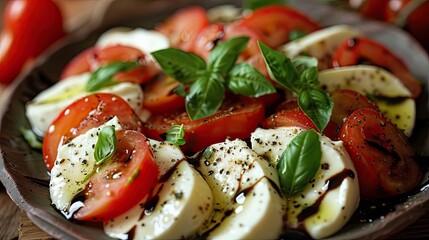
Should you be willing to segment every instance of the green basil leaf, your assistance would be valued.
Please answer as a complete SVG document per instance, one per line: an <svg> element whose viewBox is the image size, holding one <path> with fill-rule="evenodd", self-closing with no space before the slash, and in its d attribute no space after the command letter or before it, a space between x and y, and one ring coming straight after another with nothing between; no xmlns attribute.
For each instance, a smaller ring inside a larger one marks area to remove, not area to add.
<svg viewBox="0 0 429 240"><path fill-rule="evenodd" d="M186 109L189 116L192 120L195 120L210 116L216 112L220 107L225 95L224 80L221 74L213 72L215 73L203 75L198 78L190 87L189 93L186 97Z"/></svg>
<svg viewBox="0 0 429 240"><path fill-rule="evenodd" d="M285 5L285 1L283 0L245 0L244 2L244 6L246 9L255 10L262 7L270 5Z"/></svg>
<svg viewBox="0 0 429 240"><path fill-rule="evenodd" d="M322 153L321 150L321 146L319 136L313 129L307 130L300 133L291 141L281 156L277 165L277 169L279 176L281 188L284 193L289 196L292 196L302 191L315 175L320 167Z"/></svg>
<svg viewBox="0 0 429 240"><path fill-rule="evenodd" d="M107 126L103 128L102 128L99 133L97 142L95 146L94 155L95 160L97 165L99 165L111 158L116 150L116 144L117 140L116 139L115 130L114 126Z"/></svg>
<svg viewBox="0 0 429 240"><path fill-rule="evenodd" d="M29 129L23 128L25 127L20 127L19 129L21 134L23 137L27 142L31 148L36 149L42 149L42 144L37 138L37 137L33 131Z"/></svg>
<svg viewBox="0 0 429 240"><path fill-rule="evenodd" d="M282 53L274 50L269 47L262 42L258 42L260 49L265 61L270 77L282 86L292 91L296 92L299 82L299 77L291 60Z"/></svg>
<svg viewBox="0 0 429 240"><path fill-rule="evenodd" d="M229 73L228 77L227 88L236 94L240 94L251 97L258 97L267 94L274 93L276 90L272 84L257 70L253 66L246 62L242 62L234 66Z"/></svg>
<svg viewBox="0 0 429 240"><path fill-rule="evenodd" d="M307 35L308 34L304 31L300 30L292 30L291 32L290 30L289 37L289 41L293 41L301 38Z"/></svg>
<svg viewBox="0 0 429 240"><path fill-rule="evenodd" d="M168 142L169 142L175 145L180 146L184 145L186 142L184 138L185 133L183 124L181 125L174 125L169 128L165 135L165 141Z"/></svg>
<svg viewBox="0 0 429 240"><path fill-rule="evenodd" d="M118 83L113 80L114 75L120 72L125 72L137 67L140 65L138 62L113 62L99 68L94 72L91 75L86 85L86 91L91 92L96 91L104 87L107 87Z"/></svg>
<svg viewBox="0 0 429 240"><path fill-rule="evenodd" d="M241 52L247 47L247 43L249 39L248 37L236 37L224 42L220 42L211 52L209 56L207 64L209 72L217 72L223 74L221 75L226 75L228 71L229 71L236 61Z"/></svg>
<svg viewBox="0 0 429 240"><path fill-rule="evenodd" d="M333 105L333 100L329 97L327 93L321 90L313 88L307 88L309 89L304 89L300 91L298 98L298 103L300 107L304 112L316 126L320 132L323 132L329 121L332 113Z"/></svg>
<svg viewBox="0 0 429 240"><path fill-rule="evenodd" d="M202 58L192 53L185 52L179 49L169 48L152 52L153 57L154 57L165 72L170 76L181 83L188 84L196 80L197 76L206 71L206 64Z"/></svg>
<svg viewBox="0 0 429 240"><path fill-rule="evenodd" d="M318 61L317 58L306 56L298 56L292 59L292 63L294 66L296 70L299 75L302 75L305 70L309 68L314 68L316 69L316 73L318 73L317 69L318 65ZM317 75L316 78L317 80Z"/></svg>

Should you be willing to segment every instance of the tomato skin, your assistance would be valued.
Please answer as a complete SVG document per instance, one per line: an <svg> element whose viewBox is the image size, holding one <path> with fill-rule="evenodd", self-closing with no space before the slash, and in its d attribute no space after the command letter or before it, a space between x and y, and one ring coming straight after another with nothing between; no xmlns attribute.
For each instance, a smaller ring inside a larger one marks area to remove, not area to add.
<svg viewBox="0 0 429 240"><path fill-rule="evenodd" d="M92 68L90 64L93 60L89 59L94 56L95 52L95 47L90 47L77 55L66 65L61 74L60 77L61 80L71 76L82 74L88 72L90 72Z"/></svg>
<svg viewBox="0 0 429 240"><path fill-rule="evenodd" d="M274 129L280 127L289 127L287 126L295 127L299 127L305 129L313 129L319 132L319 131L312 121L310 120L302 110L298 108L292 109L285 109L275 113L264 120L261 125L263 128L270 129ZM333 140L337 140L337 131L338 127L334 122L330 121L325 129L324 128L323 134Z"/></svg>
<svg viewBox="0 0 429 240"><path fill-rule="evenodd" d="M343 142L353 162L356 169L359 181L361 197L368 199L375 199L396 196L410 191L415 188L421 179L422 173L417 163L413 160L415 153L404 134L393 124L379 112L373 109L365 108L354 111L341 128L339 132L339 137Z"/></svg>
<svg viewBox="0 0 429 240"><path fill-rule="evenodd" d="M339 89L332 92L330 96L333 102L334 102L334 106L332 111L331 120L332 121L340 127L344 122L355 110L365 108L369 108L379 111L378 106L372 101L365 96L355 91L347 89Z"/></svg>
<svg viewBox="0 0 429 240"><path fill-rule="evenodd" d="M401 81L411 92L413 98L417 98L421 92L421 85L418 80L415 79L408 68L401 59L394 54L387 48L375 41L364 37L359 37L357 38L349 39L345 41L337 48L332 57L332 65L335 67L357 65L364 61L364 62L368 61L372 64L388 70L398 77Z"/></svg>
<svg viewBox="0 0 429 240"><path fill-rule="evenodd" d="M169 38L171 46L174 47L179 48L185 51L190 51L195 40L197 34L205 27L210 24L209 22L206 11L204 8L197 6L187 7L176 12L170 17L154 29L164 34Z"/></svg>
<svg viewBox="0 0 429 240"><path fill-rule="evenodd" d="M166 76L162 76L150 82L145 86L144 90L143 109L146 109L155 114L170 113L177 111L185 106L185 99L174 93L172 91L180 85L180 83L171 78Z"/></svg>
<svg viewBox="0 0 429 240"><path fill-rule="evenodd" d="M151 116L144 126L143 133L150 138L161 140L160 135L164 133L173 125L177 125L184 124L186 144L182 148L183 151L193 153L200 151L212 144L224 141L228 137L231 139L240 138L242 139L249 138L251 133L258 127L259 123L263 120L265 112L265 108L262 102L255 101L251 102L231 101L233 102L224 103L221 108L213 115L209 117L192 121L185 111L169 114L155 115Z"/></svg>
<svg viewBox="0 0 429 240"><path fill-rule="evenodd" d="M129 106L127 102L120 97L113 94L103 93L98 93L96 94L90 95L77 100L64 109L52 123L48 129L44 138L42 147L43 157L48 170L49 172L51 170L56 159L58 147L82 133L94 127L96 127L110 120L112 117L117 116L123 125L124 129L128 129L141 131L142 123L139 118Z"/></svg>
<svg viewBox="0 0 429 240"><path fill-rule="evenodd" d="M321 26L302 13L298 11L285 6L272 5L257 9L253 13L248 16L246 16L241 20L240 24L250 28L251 29L261 36L263 42L272 48L276 48L289 41L289 35L292 30L300 30L309 33L321 28Z"/></svg>
<svg viewBox="0 0 429 240"><path fill-rule="evenodd" d="M7 1L5 6L3 18L4 24L4 28L1 33L0 42L0 83L9 84L17 77L25 63L29 60L35 58L56 41L62 38L65 34L61 12L56 3L51 0L23 0L19 1Z"/></svg>
<svg viewBox="0 0 429 240"><path fill-rule="evenodd" d="M83 220L99 222L109 220L125 212L143 200L144 197L148 196L158 181L158 167L146 138L142 133L131 130L122 130L116 132L117 140L117 149L112 160L108 160L94 175L90 177L87 187L83 192L85 198L84 207L80 208L74 215L75 220Z"/></svg>
<svg viewBox="0 0 429 240"><path fill-rule="evenodd" d="M141 65L129 71L117 73L114 77L115 80L121 82L131 82L141 84L147 83L155 77L160 71L156 63L140 50L133 47L122 45L111 45L102 48L92 47L79 54L71 60L69 64L66 65L61 75L61 79L71 76L84 73L96 71L99 67L104 66L109 63L120 61L123 62L134 61L138 61Z"/></svg>
<svg viewBox="0 0 429 240"><path fill-rule="evenodd" d="M216 24L211 24L202 29L198 34L193 42L192 51L193 52L201 57L205 60L207 61L209 57L210 51L216 46L218 42L224 39L225 35L225 25L222 23L214 23Z"/></svg>

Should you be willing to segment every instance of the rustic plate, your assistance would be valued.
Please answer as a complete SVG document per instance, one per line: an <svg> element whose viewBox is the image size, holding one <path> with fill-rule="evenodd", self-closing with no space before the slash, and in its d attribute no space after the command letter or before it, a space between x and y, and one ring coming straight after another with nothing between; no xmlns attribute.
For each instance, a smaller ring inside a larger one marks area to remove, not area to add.
<svg viewBox="0 0 429 240"><path fill-rule="evenodd" d="M68 221L60 214L51 207L48 188L49 176L47 172L40 152L31 149L21 137L19 131L19 126L30 127L24 112L26 102L36 96L37 93L53 84L57 79L62 69L69 60L82 50L92 45L101 33L111 27L118 26L123 26L152 28L156 23L161 21L177 8L196 3L196 0L167 1L168 0L155 1L128 0L129 1L114 1L105 14L101 27L94 31L83 31L67 40L62 46L48 55L39 59L35 67L20 78L3 97L8 101L0 110L1 115L0 130L0 146L1 154L0 159L1 179L13 201L28 214L35 224L56 238L61 239L109 239L100 227L95 225L85 225ZM417 43L406 34L397 28L380 23L363 20L357 15L335 10L328 6L321 5L314 1L292 1L293 5L326 26L343 23L355 26L368 36L384 43L397 54L403 58L414 74L425 83L425 89L423 95L418 101L418 114L417 125L412 137L412 142L418 151L424 156L429 156L428 95L428 76L429 62L427 54ZM349 224L332 238L338 239L375 238L391 234L405 227L427 212L429 203L429 186L426 173L425 181L415 193L409 196L391 201L388 208L378 206L378 211L368 211L367 204L360 207L365 215L366 222L359 221L361 214L357 213ZM205 8L227 3L239 5L241 0L228 1L224 0L203 1ZM425 169L429 168L426 163Z"/></svg>

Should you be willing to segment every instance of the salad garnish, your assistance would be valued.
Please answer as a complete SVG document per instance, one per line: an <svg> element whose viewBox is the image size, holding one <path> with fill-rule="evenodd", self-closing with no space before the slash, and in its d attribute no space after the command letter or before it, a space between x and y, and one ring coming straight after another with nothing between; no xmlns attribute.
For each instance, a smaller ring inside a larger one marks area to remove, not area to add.
<svg viewBox="0 0 429 240"><path fill-rule="evenodd" d="M316 174L320 166L322 152L319 136L313 129L303 131L294 137L281 156L277 165L277 170L279 177L282 192L288 196L292 196L302 191L308 183Z"/></svg>
<svg viewBox="0 0 429 240"><path fill-rule="evenodd" d="M298 102L299 106L317 127L319 131L323 131L329 122L333 107L333 102L325 91L321 90L319 86L317 63L317 59L310 57L302 56L295 58L292 60L290 59L282 53L274 50L261 42L258 43L265 61L270 77L283 87L298 95Z"/></svg>
<svg viewBox="0 0 429 240"><path fill-rule="evenodd" d="M114 75L120 72L125 72L133 69L141 65L137 62L134 61L130 62L113 62L99 68L92 73L85 87L87 92L93 92L98 90L104 87L115 85L117 83L113 78Z"/></svg>
<svg viewBox="0 0 429 240"><path fill-rule="evenodd" d="M103 128L102 128L98 136L98 138L97 142L95 146L94 155L95 160L97 165L101 165L103 163L107 160L111 158L116 150L116 137L115 130L114 126L108 126Z"/></svg>
<svg viewBox="0 0 429 240"><path fill-rule="evenodd" d="M166 133L163 137L167 143L168 142L169 142L177 146L181 146L185 144L186 142L186 140L184 138L185 133L183 124L179 125L173 125Z"/></svg>
<svg viewBox="0 0 429 240"><path fill-rule="evenodd" d="M207 63L200 57L192 53L185 52L181 50L172 48L165 49L154 52L152 54L166 73L178 81L185 85L189 84L189 91L185 92L186 98L186 111L191 119L195 120L210 116L216 112L220 107L225 95L225 89L251 97L255 97L276 92L275 88L269 83L267 79L249 64L245 63L241 63L234 65L241 52L246 48L249 37L237 37L224 42L220 42L211 52Z"/></svg>

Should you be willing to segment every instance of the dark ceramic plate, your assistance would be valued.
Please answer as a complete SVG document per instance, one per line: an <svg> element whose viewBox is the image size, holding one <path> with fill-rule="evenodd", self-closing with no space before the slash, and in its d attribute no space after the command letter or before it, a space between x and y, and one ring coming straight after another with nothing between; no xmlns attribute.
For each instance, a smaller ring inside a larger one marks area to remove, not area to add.
<svg viewBox="0 0 429 240"><path fill-rule="evenodd" d="M54 84L65 64L74 56L82 50L92 45L101 33L111 27L122 26L152 28L156 23L160 22L177 8L192 4L199 3L195 0L183 1L153 1L129 0L127 1L114 1L104 15L103 24L94 31L84 31L70 39L55 51L45 57L39 59L35 67L18 80L3 97L7 102L1 110L0 141L1 155L0 159L1 179L13 201L28 214L35 224L53 236L60 239L109 239L100 227L91 225L84 225L68 221L51 207L48 188L49 178L40 152L31 149L21 137L19 131L19 126L30 127L24 112L26 102L36 96L38 92ZM429 156L428 97L427 87L429 63L427 55L421 47L405 33L394 27L375 22L364 21L355 14L350 14L321 5L314 1L292 1L294 6L311 16L325 26L343 23L355 26L368 36L384 43L397 54L402 57L415 75L425 83L424 95L418 100L418 115L417 125L412 137L412 143L423 156ZM413 195L391 202L389 206L390 212L377 212L364 218L372 220L364 223L360 222L358 215L332 238L341 239L364 238L376 238L394 233L408 225L424 214L428 210L429 196L429 186L426 181ZM228 1L224 0L204 1L203 6L208 7L226 3L241 4L241 0Z"/></svg>

